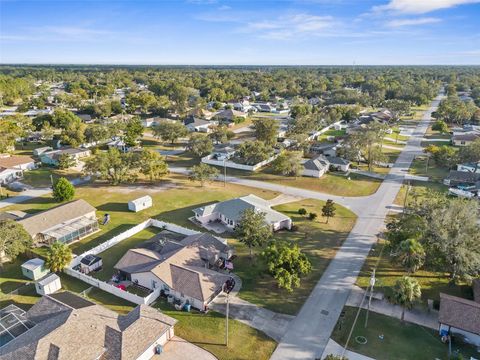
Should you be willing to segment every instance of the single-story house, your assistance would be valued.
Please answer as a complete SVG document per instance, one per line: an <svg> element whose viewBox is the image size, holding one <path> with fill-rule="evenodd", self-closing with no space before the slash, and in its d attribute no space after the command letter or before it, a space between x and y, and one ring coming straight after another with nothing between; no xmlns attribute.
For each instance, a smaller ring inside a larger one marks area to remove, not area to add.
<svg viewBox="0 0 480 360"><path fill-rule="evenodd" d="M137 212L148 208L152 206L153 202L152 198L148 195L132 200L128 202L128 209L131 211Z"/></svg>
<svg viewBox="0 0 480 360"><path fill-rule="evenodd" d="M84 148L65 148L63 149L56 150L45 152L40 155L40 159L43 164L49 165L58 166L60 157L66 155L70 156L74 161L76 166L82 158L85 158L91 156L91 150Z"/></svg>
<svg viewBox="0 0 480 360"><path fill-rule="evenodd" d="M6 184L11 182L17 179L22 177L24 171L32 170L36 168L35 162L32 158L28 156L18 155L0 155L0 184Z"/></svg>
<svg viewBox="0 0 480 360"><path fill-rule="evenodd" d="M457 186L464 187L475 187L480 188L480 173L467 172L463 171L451 170L449 173L448 177L443 180L444 184L448 186L457 187Z"/></svg>
<svg viewBox="0 0 480 360"><path fill-rule="evenodd" d="M439 325L439 332L441 335L450 334L458 336L462 338L467 342L475 346L480 346L480 302L465 299L441 293L440 298Z"/></svg>
<svg viewBox="0 0 480 360"><path fill-rule="evenodd" d="M61 282L59 276L53 273L52 273L45 276L39 280L35 283L35 287L37 294L42 295L47 295L52 294L56 292L61 289Z"/></svg>
<svg viewBox="0 0 480 360"><path fill-rule="evenodd" d="M102 268L103 264L103 261L101 257L92 254L88 254L82 258L80 262L80 271L83 273L87 274L91 272L91 271L95 271Z"/></svg>
<svg viewBox="0 0 480 360"><path fill-rule="evenodd" d="M220 161L227 160L231 158L235 153L235 149L227 144L223 144L219 145L215 145L212 154L214 158Z"/></svg>
<svg viewBox="0 0 480 360"><path fill-rule="evenodd" d="M452 137L452 144L455 146L466 146L470 144L476 140L480 138L480 133L474 132L468 132L466 133L454 134Z"/></svg>
<svg viewBox="0 0 480 360"><path fill-rule="evenodd" d="M216 125L218 123L215 121L210 121L198 118L192 116L188 118L187 118L184 123L190 132L199 132L208 133L212 132L212 126Z"/></svg>
<svg viewBox="0 0 480 360"><path fill-rule="evenodd" d="M268 103L259 103L254 105L259 112L274 112L276 111L276 107Z"/></svg>
<svg viewBox="0 0 480 360"><path fill-rule="evenodd" d="M469 172L474 173L480 173L480 162L476 163L469 163L457 164L457 171Z"/></svg>
<svg viewBox="0 0 480 360"><path fill-rule="evenodd" d="M322 154L328 157L332 156L336 156L338 144L330 142L316 142L310 146L309 151L310 153L321 154Z"/></svg>
<svg viewBox="0 0 480 360"><path fill-rule="evenodd" d="M48 146L47 147L43 147L37 148L33 150L33 155L35 156L39 156L43 154L44 153L48 152L53 151L53 148Z"/></svg>
<svg viewBox="0 0 480 360"><path fill-rule="evenodd" d="M335 156L329 156L328 159L330 163L330 169L335 169L333 170L339 171L348 172L351 164L350 161L347 160L343 158Z"/></svg>
<svg viewBox="0 0 480 360"><path fill-rule="evenodd" d="M27 261L21 265L22 274L26 277L32 280L37 280L41 278L50 273L50 271L45 265L45 261L39 258L34 258Z"/></svg>
<svg viewBox="0 0 480 360"><path fill-rule="evenodd" d="M306 161L303 165L304 167L302 175L311 177L320 178L329 170L330 164L329 160L323 155L319 155L319 156L313 159Z"/></svg>
<svg viewBox="0 0 480 360"><path fill-rule="evenodd" d="M234 121L235 118L240 117L246 118L249 114L231 109L225 109L215 114L214 118L218 120L230 122Z"/></svg>
<svg viewBox="0 0 480 360"><path fill-rule="evenodd" d="M70 292L58 292L44 296L26 312L13 305L1 310L0 314L7 316L11 313L15 313L15 318L25 326L23 332L18 332L13 336L5 337L7 343L0 348L0 357L4 360L64 359L141 360L146 360L150 359L163 350L163 346L167 344L174 336L174 326L177 321L155 309L145 305L138 306L125 315L121 315L109 309Z"/></svg>
<svg viewBox="0 0 480 360"><path fill-rule="evenodd" d="M151 289L161 288L165 292L182 302L200 310L205 310L210 302L222 292L226 283L231 277L215 270L224 265L231 257L234 251L226 244L208 233L189 235L180 241L166 240L158 241L159 247L155 249L143 248L129 249L114 267L118 272L120 278L129 280L142 286Z"/></svg>
<svg viewBox="0 0 480 360"><path fill-rule="evenodd" d="M77 114L77 118L78 117L85 123L92 123L93 121L92 116L89 114Z"/></svg>
<svg viewBox="0 0 480 360"><path fill-rule="evenodd" d="M96 216L96 209L82 199L78 199L29 216L23 219L18 221L31 236L36 246L47 245L57 241L65 243L70 243L90 235L99 229L98 222Z"/></svg>
<svg viewBox="0 0 480 360"><path fill-rule="evenodd" d="M120 151L121 152L127 152L131 150L131 148L127 146L123 140L119 138L117 138L107 143L107 146L110 148L114 148Z"/></svg>
<svg viewBox="0 0 480 360"><path fill-rule="evenodd" d="M206 224L215 221L219 221L229 228L233 229L241 219L243 211L247 209L252 209L257 212L261 212L265 213L265 221L271 226L274 231L284 229L291 229L292 221L289 217L279 212L272 209L267 201L257 196L251 194L249 195L200 207L193 210L196 220L202 224Z"/></svg>
<svg viewBox="0 0 480 360"><path fill-rule="evenodd" d="M17 210L8 210L10 211L6 211L0 212L0 221L9 220L18 220L23 218L28 215L27 214L27 213Z"/></svg>

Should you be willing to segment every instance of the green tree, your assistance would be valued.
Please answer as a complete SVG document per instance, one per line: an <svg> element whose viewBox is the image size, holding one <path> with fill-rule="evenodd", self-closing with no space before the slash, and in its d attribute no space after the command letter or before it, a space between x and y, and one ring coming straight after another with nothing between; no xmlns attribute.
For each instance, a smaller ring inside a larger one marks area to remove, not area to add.
<svg viewBox="0 0 480 360"><path fill-rule="evenodd" d="M474 171L477 172L480 162L480 138L479 138L474 141L466 146L460 148L459 153L459 160L462 162L475 164L475 168Z"/></svg>
<svg viewBox="0 0 480 360"><path fill-rule="evenodd" d="M73 157L69 154L63 153L65 154L61 154L58 159L58 168L64 170L72 167L76 165L76 161L74 157Z"/></svg>
<svg viewBox="0 0 480 360"><path fill-rule="evenodd" d="M13 122L8 120L4 120L0 119L0 153L8 152L14 149L16 139L22 135L22 129Z"/></svg>
<svg viewBox="0 0 480 360"><path fill-rule="evenodd" d="M253 119L253 127L255 132L255 136L257 140L262 141L268 146L272 146L276 143L278 134L279 126L278 121L272 118L262 118L258 119Z"/></svg>
<svg viewBox="0 0 480 360"><path fill-rule="evenodd" d="M59 272L69 265L73 258L72 252L70 248L65 244L57 241L50 246L47 251L46 260L46 266L53 272Z"/></svg>
<svg viewBox="0 0 480 360"><path fill-rule="evenodd" d="M131 153L121 153L117 148L112 148L105 152L99 152L85 161L84 171L85 173L94 177L98 176L101 180L107 180L110 184L115 185L124 182L133 182L137 178L139 166L138 159L138 155Z"/></svg>
<svg viewBox="0 0 480 360"><path fill-rule="evenodd" d="M152 181L156 180L164 176L168 173L168 166L166 162L164 157L156 151L147 149L141 151L139 162L140 168L140 172L146 176Z"/></svg>
<svg viewBox="0 0 480 360"><path fill-rule="evenodd" d="M296 177L300 175L303 167L301 162L302 160L302 153L297 151L282 151L277 158L273 161L272 165L272 169L277 173L287 176L292 176Z"/></svg>
<svg viewBox="0 0 480 360"><path fill-rule="evenodd" d="M212 140L216 143L218 144L222 143L222 144L226 143L234 137L235 135L232 131L228 130L228 128L224 125L217 125L219 126L215 126L211 127L212 131L209 135Z"/></svg>
<svg viewBox="0 0 480 360"><path fill-rule="evenodd" d="M349 358L340 356L338 355L330 354L326 356L324 360L349 360L347 359Z"/></svg>
<svg viewBox="0 0 480 360"><path fill-rule="evenodd" d="M54 182L53 189L53 198L58 202L62 202L69 201L73 199L75 194L75 189L73 185L66 178L62 177L60 178Z"/></svg>
<svg viewBox="0 0 480 360"><path fill-rule="evenodd" d="M253 165L266 160L273 155L273 148L269 147L264 143L260 141L245 141L239 146L236 152L236 156L244 163L248 165Z"/></svg>
<svg viewBox="0 0 480 360"><path fill-rule="evenodd" d="M266 214L262 212L257 212L249 207L243 211L235 227L235 233L239 241L244 243L249 249L251 259L253 256L253 248L264 245L272 236L272 228L266 221L265 216Z"/></svg>
<svg viewBox="0 0 480 360"><path fill-rule="evenodd" d="M31 237L21 224L13 220L7 219L9 220L0 221L0 254L5 254L7 258L11 258L13 260L20 254L31 248L33 242Z"/></svg>
<svg viewBox="0 0 480 360"><path fill-rule="evenodd" d="M199 133L192 133L188 142L187 147L186 145L187 150L191 152L198 157L202 157L208 155L213 151L214 147L212 141L209 137Z"/></svg>
<svg viewBox="0 0 480 360"><path fill-rule="evenodd" d="M448 133L449 129L447 124L445 121L441 120L437 120L432 126L432 130L441 132L442 133Z"/></svg>
<svg viewBox="0 0 480 360"><path fill-rule="evenodd" d="M311 212L310 214L309 212L309 220L313 221L318 217L317 213L315 213Z"/></svg>
<svg viewBox="0 0 480 360"><path fill-rule="evenodd" d="M306 255L301 252L300 248L296 244L292 246L286 243L273 242L261 253L267 264L268 271L277 281L278 286L285 289L289 292L293 292L293 288L298 288L300 285L300 278L305 275L311 272L312 266Z"/></svg>
<svg viewBox="0 0 480 360"><path fill-rule="evenodd" d="M188 130L185 125L179 122L166 121L162 121L158 123L158 125L153 127L153 132L155 136L165 141L169 141L173 144L180 138L184 137L188 134Z"/></svg>
<svg viewBox="0 0 480 360"><path fill-rule="evenodd" d="M215 168L206 164L202 163L199 164L192 167L190 171L189 178L192 181L196 181L200 182L202 187L204 186L205 182L210 181L212 181L218 177L219 173L219 171Z"/></svg>
<svg viewBox="0 0 480 360"><path fill-rule="evenodd" d="M141 121L139 117L133 117L127 124L125 128L124 136L124 140L125 144L129 147L133 147L137 146L138 139L142 137L144 129L142 125Z"/></svg>
<svg viewBox="0 0 480 360"><path fill-rule="evenodd" d="M423 266L425 259L425 251L423 247L420 242L415 239L407 239L400 242L394 254L395 259L410 273L414 273Z"/></svg>
<svg viewBox="0 0 480 360"><path fill-rule="evenodd" d="M298 210L298 214L303 216L307 214L307 210L305 208L301 208Z"/></svg>
<svg viewBox="0 0 480 360"><path fill-rule="evenodd" d="M327 218L326 222L328 225L329 219L330 217L334 217L336 212L335 204L332 199L328 199L325 204L322 208L322 216Z"/></svg>
<svg viewBox="0 0 480 360"><path fill-rule="evenodd" d="M404 322L405 309L411 309L416 301L420 299L421 295L421 288L416 279L407 276L403 276L403 277L397 280L393 289L393 297L396 303L402 306L401 322Z"/></svg>

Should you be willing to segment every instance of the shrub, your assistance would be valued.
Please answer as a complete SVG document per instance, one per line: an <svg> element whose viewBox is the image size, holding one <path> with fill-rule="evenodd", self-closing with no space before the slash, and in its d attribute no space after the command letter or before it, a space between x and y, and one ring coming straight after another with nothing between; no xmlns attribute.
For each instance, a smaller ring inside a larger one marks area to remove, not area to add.
<svg viewBox="0 0 480 360"><path fill-rule="evenodd" d="M299 209L298 210L298 214L303 216L304 215L308 214L307 213L306 209L305 208L301 208Z"/></svg>
<svg viewBox="0 0 480 360"><path fill-rule="evenodd" d="M313 221L314 220L316 219L318 215L315 213L309 213L309 219Z"/></svg>

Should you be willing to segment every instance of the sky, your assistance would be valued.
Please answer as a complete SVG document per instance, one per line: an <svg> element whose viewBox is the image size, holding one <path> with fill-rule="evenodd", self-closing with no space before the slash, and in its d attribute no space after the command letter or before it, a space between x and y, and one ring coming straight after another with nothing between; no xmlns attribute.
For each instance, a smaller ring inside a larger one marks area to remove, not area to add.
<svg viewBox="0 0 480 360"><path fill-rule="evenodd" d="M26 1L0 0L0 63L82 64L223 65L345 65L480 64L480 0L280 0L276 1L220 0L78 1Z"/></svg>

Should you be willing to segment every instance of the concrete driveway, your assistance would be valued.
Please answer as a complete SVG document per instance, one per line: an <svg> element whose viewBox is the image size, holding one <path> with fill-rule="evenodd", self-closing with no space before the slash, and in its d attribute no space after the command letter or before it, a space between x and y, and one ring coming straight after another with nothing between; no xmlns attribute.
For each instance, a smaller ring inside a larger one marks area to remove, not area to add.
<svg viewBox="0 0 480 360"><path fill-rule="evenodd" d="M217 358L211 353L179 337L175 336L164 346L163 354L154 355L151 359L158 360L181 360L185 359L206 360L217 360Z"/></svg>

